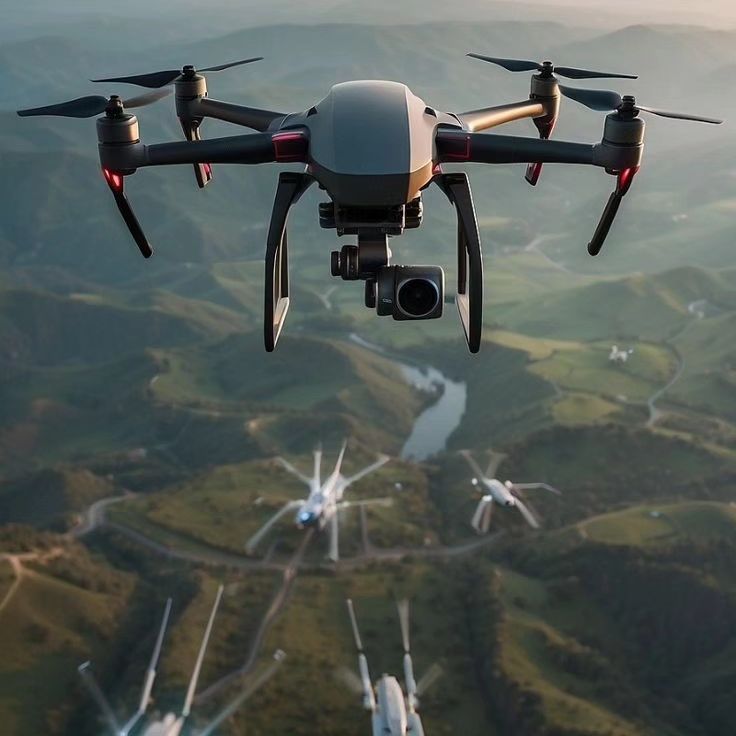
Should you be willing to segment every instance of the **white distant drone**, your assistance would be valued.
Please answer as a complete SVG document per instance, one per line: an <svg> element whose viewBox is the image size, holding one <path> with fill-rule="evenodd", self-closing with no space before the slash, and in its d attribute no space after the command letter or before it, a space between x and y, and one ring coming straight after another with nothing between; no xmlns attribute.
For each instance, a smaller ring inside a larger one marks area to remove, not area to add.
<svg viewBox="0 0 736 736"><path fill-rule="evenodd" d="M493 477L505 455L495 453L491 453L491 458L488 468L484 474L468 451L460 451L476 475L471 481L474 486L484 489L487 493L481 498L471 521L473 528L480 534L487 534L490 524L494 502L503 506L518 508L524 518L532 528L538 529L541 524L519 496L524 490L543 489L561 496L561 491L545 483L514 483L509 480L503 482Z"/></svg>
<svg viewBox="0 0 736 736"><path fill-rule="evenodd" d="M632 348L626 349L627 350L621 349L616 345L613 345L610 352L609 357L609 361L617 363L626 363L631 355L633 355L634 351Z"/></svg>
<svg viewBox="0 0 736 736"><path fill-rule="evenodd" d="M409 643L409 602L405 600L397 603L404 651L403 663L406 694L405 696L396 677L384 673L374 686L371 680L366 656L364 652L352 601L348 598L347 605L356 647L358 651L359 680L351 670L349 683L355 691L362 694L364 708L371 712L372 736L424 736L423 726L418 712L419 697L442 673L441 668L436 664L431 667L418 683L415 681Z"/></svg>
<svg viewBox="0 0 736 736"><path fill-rule="evenodd" d="M138 708L135 714L124 724L120 725L112 708L92 673L91 662L87 661L78 668L84 683L102 712L110 734L114 736L128 736L143 718L151 701L151 694L156 676L156 672L171 608L172 600L168 599L150 663L146 673ZM220 586L208 621L181 712L179 714L169 713L160 721L151 722L141 736L180 736L190 714L203 661L224 587ZM265 671L224 708L201 730L192 733L198 736L209 736L276 672L287 655L278 649L274 654L274 660Z"/></svg>
<svg viewBox="0 0 736 736"><path fill-rule="evenodd" d="M346 440L342 446L334 469L324 482L320 479L322 450L319 446L314 452L314 466L312 478L305 475L283 458L277 458L278 462L289 472L309 487L308 498L288 502L246 543L247 554L252 554L262 539L279 519L290 511L296 510L295 524L298 528L315 527L322 531L330 523L329 558L336 563L339 559L339 543L338 539L339 511L352 506L389 505L393 502L390 498L365 500L349 502L343 500L344 493L349 486L386 464L390 458L383 455L375 462L354 475L346 477L341 474L341 468L347 444Z"/></svg>

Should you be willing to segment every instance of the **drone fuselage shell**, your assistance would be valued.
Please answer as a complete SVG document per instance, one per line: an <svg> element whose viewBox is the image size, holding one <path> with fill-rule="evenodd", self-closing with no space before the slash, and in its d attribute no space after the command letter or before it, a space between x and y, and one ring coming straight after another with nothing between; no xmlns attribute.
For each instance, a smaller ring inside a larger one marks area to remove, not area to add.
<svg viewBox="0 0 736 736"><path fill-rule="evenodd" d="M306 112L289 116L281 123L281 128L307 128L309 139L309 171L335 201L344 206L367 207L392 207L410 203L432 181L436 157L435 138L437 127L442 124L460 129L458 121L451 115L435 111L403 84L384 80L358 80L334 85L326 97Z"/></svg>

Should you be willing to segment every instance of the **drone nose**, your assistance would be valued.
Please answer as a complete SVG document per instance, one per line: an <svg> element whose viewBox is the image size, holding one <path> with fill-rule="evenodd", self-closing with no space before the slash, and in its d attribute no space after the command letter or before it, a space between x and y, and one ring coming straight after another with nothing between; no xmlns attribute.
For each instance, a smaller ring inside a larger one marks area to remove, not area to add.
<svg viewBox="0 0 736 736"><path fill-rule="evenodd" d="M314 513L307 511L303 511L298 514L298 520L299 524L303 526L307 526L315 522L316 516Z"/></svg>

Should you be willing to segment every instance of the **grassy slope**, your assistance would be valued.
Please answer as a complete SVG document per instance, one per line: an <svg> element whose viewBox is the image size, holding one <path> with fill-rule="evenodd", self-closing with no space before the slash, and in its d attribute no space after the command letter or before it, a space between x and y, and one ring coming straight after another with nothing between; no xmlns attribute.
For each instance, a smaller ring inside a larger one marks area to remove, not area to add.
<svg viewBox="0 0 736 736"><path fill-rule="evenodd" d="M4 652L0 669L0 715L8 733L61 733L58 726L68 715L71 703L68 698L69 691L76 685L76 668L80 663L105 647L110 637L115 635L117 626L134 584L133 577L116 572L105 565L93 562L89 577L81 583L69 581L42 567L28 570L17 592L3 612L3 625L0 631L0 648ZM87 565L83 553L72 551Z"/></svg>
<svg viewBox="0 0 736 736"><path fill-rule="evenodd" d="M687 502L658 506L634 507L549 535L537 549L516 550L511 557L527 574L505 568L500 575L500 599L503 611L499 633L498 663L506 677L524 690L533 692L545 727L560 733L672 734L697 733L698 710L691 710L703 695L697 678L704 676L719 649L705 636L693 663L697 693L680 691L681 680L676 665L659 671L657 692L641 698L643 682L665 660L655 641L648 661L646 639L640 634L644 618L671 604L651 594L665 570L672 570L672 595L681 599L682 612L661 614L663 628L671 625L667 618L689 619L688 607L696 608L709 599L715 617L735 616L736 606L726 603L721 591L734 591L732 571L719 563L718 545L736 542L736 515L731 505L697 502ZM607 555L611 570L636 564L635 555L647 555L640 564L646 577L640 580L632 567L629 579L614 571L612 581L595 584L596 569ZM733 674L733 666L721 661L712 680L716 693ZM698 558L690 563L676 551L683 545L694 545ZM689 571L689 593L680 587L675 570ZM691 632L683 630L677 645L690 646ZM669 697L681 699L677 707L669 709ZM724 632L726 650L736 644ZM714 637L720 636L721 624L714 621ZM707 574L700 571L702 560L709 560ZM606 603L606 596L614 594L617 601ZM658 519L651 516L653 508L662 514ZM614 579L618 588L606 588Z"/></svg>

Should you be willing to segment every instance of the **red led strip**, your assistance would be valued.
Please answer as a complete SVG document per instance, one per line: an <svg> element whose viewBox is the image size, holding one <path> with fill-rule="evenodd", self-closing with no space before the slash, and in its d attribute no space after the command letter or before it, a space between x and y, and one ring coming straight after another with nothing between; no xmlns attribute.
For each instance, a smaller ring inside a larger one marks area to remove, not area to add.
<svg viewBox="0 0 736 736"><path fill-rule="evenodd" d="M640 167L637 166L624 169L618 173L617 190L620 194L625 195L628 191L633 181L633 179Z"/></svg>
<svg viewBox="0 0 736 736"><path fill-rule="evenodd" d="M116 192L122 192L124 187L124 179L122 175L103 167L102 169L104 177L111 189Z"/></svg>
<svg viewBox="0 0 736 736"><path fill-rule="evenodd" d="M286 132L282 133L278 133L272 136L276 162L302 162L306 160L307 146L307 139L302 133L296 132Z"/></svg>

